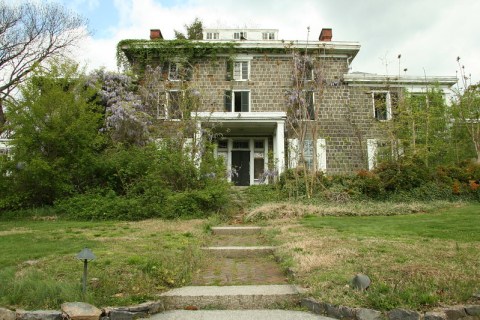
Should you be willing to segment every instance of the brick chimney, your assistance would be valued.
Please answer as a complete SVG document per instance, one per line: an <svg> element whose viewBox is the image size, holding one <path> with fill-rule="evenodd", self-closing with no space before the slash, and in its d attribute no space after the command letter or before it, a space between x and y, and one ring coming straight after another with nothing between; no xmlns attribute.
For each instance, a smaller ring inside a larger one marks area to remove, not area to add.
<svg viewBox="0 0 480 320"><path fill-rule="evenodd" d="M160 29L151 29L150 32L150 39L153 40L159 39L163 40L163 36Z"/></svg>
<svg viewBox="0 0 480 320"><path fill-rule="evenodd" d="M319 38L319 41L328 41L328 42L332 40L332 29L330 28L323 28L321 31Z"/></svg>

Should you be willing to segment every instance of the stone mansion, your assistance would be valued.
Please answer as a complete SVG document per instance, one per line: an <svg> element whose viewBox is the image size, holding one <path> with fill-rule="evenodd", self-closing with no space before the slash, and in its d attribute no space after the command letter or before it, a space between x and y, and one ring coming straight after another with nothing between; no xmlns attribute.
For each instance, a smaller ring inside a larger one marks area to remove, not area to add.
<svg viewBox="0 0 480 320"><path fill-rule="evenodd" d="M164 102L157 112L158 125L179 120L187 115L178 112L178 101L186 82L200 94L200 106L187 116L196 119L196 131L192 135L199 135L207 127L216 132L215 149L216 156L224 158L228 171L236 171L230 178L235 185L251 185L264 182L267 170L279 174L290 168L301 166L328 173L341 173L375 168L377 145L385 138L384 125L394 117L394 108L399 98L405 90L413 94L424 94L429 86L435 83L447 99L451 88L457 81L456 77L421 77L401 75L391 76L362 73L350 73L350 65L361 48L358 42L332 41L332 29L322 29L317 41L287 41L279 39L278 29L203 29L203 40L191 40L189 50L204 50L211 44L218 48L225 48L212 55L196 55L196 60L188 61L189 73L182 73L187 63L180 57L186 48L181 44L167 49L152 44L172 42L176 40L164 40L159 29L150 30L150 39L122 43L120 47L132 66L145 63L145 52L139 48L148 48L149 61L154 64L157 59L165 65L164 88ZM303 59L301 79L295 73L295 59ZM303 113L298 117L292 108L296 105L304 107Z"/></svg>

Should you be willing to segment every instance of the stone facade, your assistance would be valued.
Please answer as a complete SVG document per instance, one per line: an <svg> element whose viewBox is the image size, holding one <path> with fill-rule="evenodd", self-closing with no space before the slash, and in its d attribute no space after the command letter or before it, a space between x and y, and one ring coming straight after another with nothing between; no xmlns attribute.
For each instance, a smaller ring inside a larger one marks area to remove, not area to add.
<svg viewBox="0 0 480 320"><path fill-rule="evenodd" d="M269 140L268 146L264 146L264 158L269 151L274 156L268 161L276 163L275 169L281 174L289 164L297 165L299 161L290 161L289 157L298 157L299 151L292 152L288 141L299 139L294 133L287 101L288 94L294 87L294 52L310 56L316 76L320 81L311 80L303 85L301 90L313 91L315 117L306 133L307 139L319 139L314 145L316 162L321 157L317 146L321 146L326 162L312 167L332 174L353 172L360 169L371 169L374 164L372 152L377 141L385 136L385 127L394 111L389 110L387 119L376 119L373 92L378 91L399 97L404 89L418 89L437 82L446 90L456 82L456 77L434 77L426 78L399 76L393 77L364 74L349 74L349 65L361 48L357 42L335 42L322 37L321 41L301 41L257 40L229 41L235 45L232 53L209 57L193 62L193 76L188 81L188 86L198 91L200 95L200 106L197 114L216 124L219 132L228 139L227 168L233 170L237 163L235 159L235 141L243 141L249 144L250 153L258 155L253 146L258 139ZM258 181L251 176L260 172L254 166L254 156L244 158L242 165L249 166L250 184ZM262 30L246 31L254 39L261 38ZM133 47L124 47L124 51L131 61L138 61L129 51ZM226 39L197 41L199 43L227 43ZM169 84L167 79L166 87L178 88L178 83ZM274 113L276 117L268 121L268 116ZM205 119L200 126L208 126ZM265 161L263 171L269 167ZM159 56L163 55L159 48Z"/></svg>

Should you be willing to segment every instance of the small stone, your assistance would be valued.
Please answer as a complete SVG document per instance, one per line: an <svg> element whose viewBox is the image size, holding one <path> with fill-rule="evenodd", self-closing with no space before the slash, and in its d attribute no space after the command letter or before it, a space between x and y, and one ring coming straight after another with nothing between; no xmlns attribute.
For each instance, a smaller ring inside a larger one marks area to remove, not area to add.
<svg viewBox="0 0 480 320"><path fill-rule="evenodd" d="M410 310L400 309L393 309L387 313L387 316L389 320L418 320L420 319L420 315L418 312Z"/></svg>
<svg viewBox="0 0 480 320"><path fill-rule="evenodd" d="M457 320L466 317L466 315L467 315L464 307L456 307L452 308L449 308L444 310L445 313L447 317L447 319L452 320Z"/></svg>
<svg viewBox="0 0 480 320"><path fill-rule="evenodd" d="M371 282L370 278L366 275L362 274L358 274L356 275L355 275L351 282L353 288L362 291L367 290L371 283Z"/></svg>
<svg viewBox="0 0 480 320"><path fill-rule="evenodd" d="M58 311L44 310L30 311L21 310L17 310L16 313L16 319L19 320L61 320L63 319L62 314L62 312Z"/></svg>
<svg viewBox="0 0 480 320"><path fill-rule="evenodd" d="M446 320L446 314L443 312L426 312L424 318L424 320Z"/></svg>
<svg viewBox="0 0 480 320"><path fill-rule="evenodd" d="M190 305L188 307L187 305L184 309L184 310L188 310L193 311L198 310L200 309L196 306Z"/></svg>
<svg viewBox="0 0 480 320"><path fill-rule="evenodd" d="M384 319L384 318L381 312L376 310L368 309L364 308L360 308L356 310L356 319L359 320L380 320Z"/></svg>
<svg viewBox="0 0 480 320"><path fill-rule="evenodd" d="M327 316L339 319L341 318L341 313L339 307L327 303L325 304L326 308L326 314Z"/></svg>
<svg viewBox="0 0 480 320"><path fill-rule="evenodd" d="M8 309L2 308L0 308L0 320L15 320L16 318L16 314L15 312Z"/></svg>
<svg viewBox="0 0 480 320"><path fill-rule="evenodd" d="M140 318L144 318L148 317L148 314L144 312L132 312L126 311L114 310L109 313L109 316L110 320L132 320Z"/></svg>
<svg viewBox="0 0 480 320"><path fill-rule="evenodd" d="M75 302L71 303L65 303L60 306L62 310L70 319L75 320L99 320L102 313L102 311L94 306L86 303L80 302Z"/></svg>
<svg viewBox="0 0 480 320"><path fill-rule="evenodd" d="M465 310L468 315L473 316L480 316L480 305L467 305L466 307L465 305Z"/></svg>
<svg viewBox="0 0 480 320"><path fill-rule="evenodd" d="M345 306L339 306L338 309L341 316L340 318L343 319L355 319L355 309Z"/></svg>

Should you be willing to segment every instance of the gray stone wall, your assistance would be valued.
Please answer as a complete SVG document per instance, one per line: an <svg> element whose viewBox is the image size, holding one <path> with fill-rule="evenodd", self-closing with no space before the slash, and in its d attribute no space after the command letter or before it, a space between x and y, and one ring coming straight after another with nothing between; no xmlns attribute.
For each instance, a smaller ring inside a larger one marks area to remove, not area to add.
<svg viewBox="0 0 480 320"><path fill-rule="evenodd" d="M385 135L382 127L386 124L374 119L370 88L349 86L342 81L343 75L349 72L346 58L328 57L319 59L316 65L325 80L322 85L315 85L315 107L318 108L317 115L317 137L326 139L327 149L327 173L343 173L355 171L367 167L367 139L374 138L380 138ZM199 90L202 96L202 111L224 111L225 90L250 90L250 112L265 112L286 111L286 93L293 85L292 76L293 61L290 55L255 55L250 62L250 81L235 81L227 79L227 58L219 58L213 61L205 61L196 65L192 84L191 86Z"/></svg>

